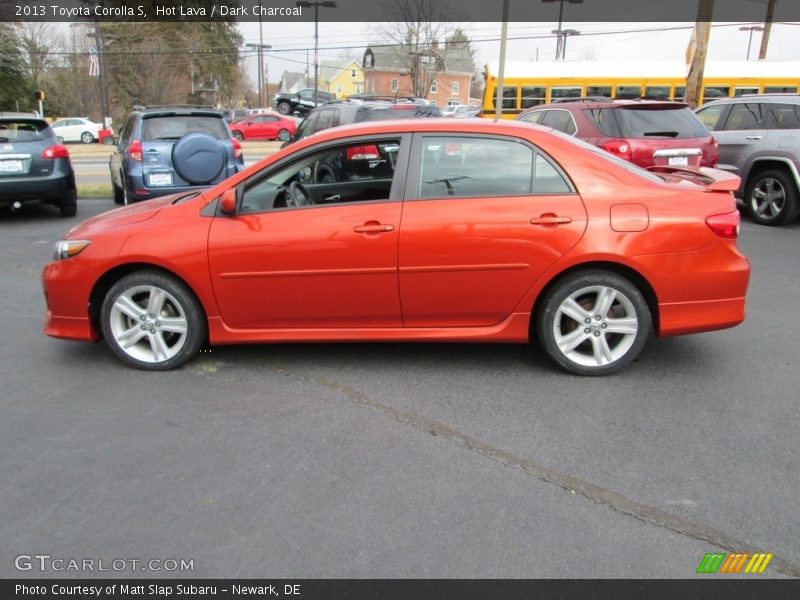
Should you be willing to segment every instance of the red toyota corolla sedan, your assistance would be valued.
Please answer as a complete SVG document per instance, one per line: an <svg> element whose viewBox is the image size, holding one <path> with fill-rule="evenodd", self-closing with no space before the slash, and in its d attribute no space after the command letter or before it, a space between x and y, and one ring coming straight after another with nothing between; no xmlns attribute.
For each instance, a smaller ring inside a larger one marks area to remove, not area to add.
<svg viewBox="0 0 800 600"><path fill-rule="evenodd" d="M569 136L524 123L437 119L385 122L334 128L300 141L208 190L155 199L105 213L76 226L56 247L54 259L43 271L48 336L88 341L104 338L113 352L129 366L160 371L186 364L204 344L318 341L454 341L526 343L535 339L554 362L577 374L600 375L621 369L639 354L651 333L660 337L726 328L742 322L750 267L736 245L740 221L732 193L739 185L738 177L713 169L664 167L648 172Z"/></svg>

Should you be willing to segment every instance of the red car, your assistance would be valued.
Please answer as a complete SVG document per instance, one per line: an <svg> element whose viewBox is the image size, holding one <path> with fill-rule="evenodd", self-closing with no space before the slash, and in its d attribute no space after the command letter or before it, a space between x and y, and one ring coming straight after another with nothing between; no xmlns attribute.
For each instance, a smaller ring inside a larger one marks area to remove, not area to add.
<svg viewBox="0 0 800 600"><path fill-rule="evenodd" d="M647 172L569 136L521 123L475 120L431 119L369 123L333 128L295 143L210 189L151 200L96 216L71 230L42 274L47 308L46 334L60 338L91 341L104 337L111 350L129 366L160 371L187 363L204 344L306 341L455 341L529 343L534 337L556 364L578 374L601 375L622 368L637 356L651 334L669 336L731 327L743 321L750 266L737 247L739 216L732 193L739 185L738 177L719 170L666 167ZM334 177L318 183L314 173L320 165L334 165Z"/></svg>
<svg viewBox="0 0 800 600"><path fill-rule="evenodd" d="M539 124L579 138L644 168L655 166L691 166L716 167L718 159L718 143L685 103L665 101L612 99L601 97L591 97L582 99L537 106L520 114L516 120Z"/></svg>
<svg viewBox="0 0 800 600"><path fill-rule="evenodd" d="M296 134L297 124L294 119L275 114L254 114L229 124L232 136L239 141L248 140L267 140L288 139Z"/></svg>

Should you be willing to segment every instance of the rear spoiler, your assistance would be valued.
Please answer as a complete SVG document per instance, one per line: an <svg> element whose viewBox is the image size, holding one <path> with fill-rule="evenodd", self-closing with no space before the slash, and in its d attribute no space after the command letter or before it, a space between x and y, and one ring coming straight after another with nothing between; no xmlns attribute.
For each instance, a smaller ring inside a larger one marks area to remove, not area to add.
<svg viewBox="0 0 800 600"><path fill-rule="evenodd" d="M740 177L723 170L705 167L652 166L646 169L651 172L670 175L691 181L705 187L707 191L728 191L733 192L739 189L741 182Z"/></svg>

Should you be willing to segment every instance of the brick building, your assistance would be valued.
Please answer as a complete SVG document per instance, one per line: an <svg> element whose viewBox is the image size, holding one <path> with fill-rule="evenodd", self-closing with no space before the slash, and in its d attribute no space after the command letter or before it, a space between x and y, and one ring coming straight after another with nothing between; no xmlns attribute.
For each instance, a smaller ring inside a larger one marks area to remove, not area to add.
<svg viewBox="0 0 800 600"><path fill-rule="evenodd" d="M474 64L467 48L461 45L447 44L441 47L435 41L432 45L417 52L412 52L405 46L383 46L367 47L362 62L364 77L365 93L387 96L422 96L438 106L445 106L450 102L469 103L469 92L474 70ZM416 74L412 67L417 64Z"/></svg>

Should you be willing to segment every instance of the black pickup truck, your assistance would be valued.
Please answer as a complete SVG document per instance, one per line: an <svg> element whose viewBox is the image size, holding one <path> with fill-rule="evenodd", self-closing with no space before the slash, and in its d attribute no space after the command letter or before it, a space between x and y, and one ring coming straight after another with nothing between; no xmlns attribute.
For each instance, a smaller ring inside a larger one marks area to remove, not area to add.
<svg viewBox="0 0 800 600"><path fill-rule="evenodd" d="M285 115L297 113L304 114L317 106L314 99L315 89L304 89L295 93L287 92L278 92L275 97L273 103L278 112ZM318 90L318 103L321 104L337 99L334 93Z"/></svg>

